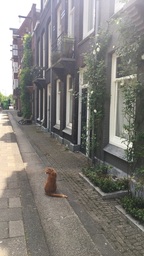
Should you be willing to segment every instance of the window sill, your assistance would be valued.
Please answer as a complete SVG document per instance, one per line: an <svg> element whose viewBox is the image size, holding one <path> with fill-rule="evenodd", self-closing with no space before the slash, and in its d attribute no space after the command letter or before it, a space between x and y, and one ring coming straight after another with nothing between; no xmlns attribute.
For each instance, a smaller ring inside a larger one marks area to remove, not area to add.
<svg viewBox="0 0 144 256"><path fill-rule="evenodd" d="M60 124L56 124L52 127L58 130L60 130Z"/></svg>
<svg viewBox="0 0 144 256"><path fill-rule="evenodd" d="M110 144L109 144L104 148L104 152L106 152L116 157L121 159L122 160L127 161L126 158L125 150L114 145Z"/></svg>
<svg viewBox="0 0 144 256"><path fill-rule="evenodd" d="M63 131L65 133L69 135L72 135L72 129L66 127Z"/></svg>

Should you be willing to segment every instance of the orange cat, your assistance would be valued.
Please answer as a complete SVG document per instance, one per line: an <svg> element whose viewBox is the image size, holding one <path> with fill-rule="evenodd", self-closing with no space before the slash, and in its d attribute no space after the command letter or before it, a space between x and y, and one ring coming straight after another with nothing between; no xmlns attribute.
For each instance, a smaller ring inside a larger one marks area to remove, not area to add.
<svg viewBox="0 0 144 256"><path fill-rule="evenodd" d="M52 167L48 167L45 169L45 173L49 175L48 176L45 186L44 185L45 193L46 195L54 197L58 197L67 198L67 196L63 194L59 194L55 193L57 188L56 182L57 174L55 170L56 169L50 168Z"/></svg>

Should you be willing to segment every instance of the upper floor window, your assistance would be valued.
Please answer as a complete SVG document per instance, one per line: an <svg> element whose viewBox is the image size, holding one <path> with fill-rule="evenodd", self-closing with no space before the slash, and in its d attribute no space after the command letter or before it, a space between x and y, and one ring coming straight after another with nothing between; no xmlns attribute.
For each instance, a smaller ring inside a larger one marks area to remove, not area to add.
<svg viewBox="0 0 144 256"><path fill-rule="evenodd" d="M15 44L13 46L13 56L18 56L18 46L19 45Z"/></svg>
<svg viewBox="0 0 144 256"><path fill-rule="evenodd" d="M42 43L43 50L42 48L43 55L42 53L42 55L43 61L42 66L45 67L45 33L43 33L42 40L43 45ZM43 77L45 77L45 70L43 70Z"/></svg>
<svg viewBox="0 0 144 256"><path fill-rule="evenodd" d="M18 62L13 62L13 71L14 73L18 73Z"/></svg>
<svg viewBox="0 0 144 256"><path fill-rule="evenodd" d="M44 8L46 4L48 1L49 0L43 0L43 8Z"/></svg>
<svg viewBox="0 0 144 256"><path fill-rule="evenodd" d="M49 23L48 26L48 67L52 66L51 65L51 23Z"/></svg>
<svg viewBox="0 0 144 256"><path fill-rule="evenodd" d="M62 19L61 15L62 13L62 9L61 4L60 4L57 10L57 38L61 35L62 31Z"/></svg>
<svg viewBox="0 0 144 256"><path fill-rule="evenodd" d="M69 0L68 3L68 36L73 37L74 37L74 8L75 10L74 5L74 0Z"/></svg>
<svg viewBox="0 0 144 256"><path fill-rule="evenodd" d="M38 42L38 62L37 63L40 68L41 65L40 58L41 58L40 45L40 39Z"/></svg>
<svg viewBox="0 0 144 256"><path fill-rule="evenodd" d="M115 7L114 12L116 13L117 12L121 9L123 9L121 8L125 5L126 1L119 0L115 0Z"/></svg>
<svg viewBox="0 0 144 256"><path fill-rule="evenodd" d="M87 37L88 35L94 31L94 27L95 13L95 0L83 0L83 5L84 3L83 10L83 38Z"/></svg>

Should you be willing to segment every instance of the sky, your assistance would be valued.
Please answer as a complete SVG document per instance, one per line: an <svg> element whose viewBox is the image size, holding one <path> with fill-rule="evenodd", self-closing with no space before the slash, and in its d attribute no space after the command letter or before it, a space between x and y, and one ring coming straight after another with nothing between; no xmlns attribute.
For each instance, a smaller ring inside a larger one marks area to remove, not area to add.
<svg viewBox="0 0 144 256"><path fill-rule="evenodd" d="M29 12L31 9L33 3L35 3L37 9L40 9L40 0L7 0L9 1L4 0L1 7L0 24L0 33L1 31L0 40L0 91L3 95L7 96L13 93L12 88L12 63L11 59L12 55L11 49L12 39L12 31L8 29L11 28L18 28L20 27L23 20L21 18L21 22L18 16L19 15L27 16Z"/></svg>

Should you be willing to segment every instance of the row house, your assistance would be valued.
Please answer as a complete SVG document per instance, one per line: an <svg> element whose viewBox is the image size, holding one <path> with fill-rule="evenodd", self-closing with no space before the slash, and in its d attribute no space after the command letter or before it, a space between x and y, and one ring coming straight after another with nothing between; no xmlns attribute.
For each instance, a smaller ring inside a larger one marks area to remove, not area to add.
<svg viewBox="0 0 144 256"><path fill-rule="evenodd" d="M33 115L35 122L39 124L60 142L64 144L72 151L80 151L86 154L87 152L86 146L82 147L83 139L84 127L88 127L89 119L89 109L88 104L89 84L85 77L85 69L84 54L90 51L91 38L97 35L100 27L105 28L110 20L122 16L125 12L130 16L138 30L143 32L144 22L143 18L144 8L144 4L142 0L131 0L127 1L113 0L54 0L41 0L41 7L40 16L34 30L35 42L35 59L33 71ZM109 46L105 58L105 62L107 75L106 84L107 98L105 102L105 110L101 137L101 143L99 146L99 154L95 153L95 158L105 162L113 166L116 171L127 171L127 162L125 158L125 146L121 139L121 133L124 121L122 110L123 100L119 85L119 81L125 78L117 77L118 57L116 56L114 47L117 39L116 32L113 32ZM88 139L91 140L91 134ZM87 100L82 99L87 98Z"/></svg>
<svg viewBox="0 0 144 256"><path fill-rule="evenodd" d="M23 55L23 38L25 34L31 34L32 36L32 48L33 56L35 56L35 43L34 32L34 28L39 17L40 11L36 9L36 4L33 4L30 11L27 16L23 16L19 15L19 19L23 19L23 21L21 25L18 29L14 28L10 28L11 31L12 29L12 36L13 38L11 47L12 47L12 64L13 84L13 97L15 101L15 106L20 112L21 110L20 92L19 83L19 73L21 69L22 65ZM35 62L34 58L33 60L33 64Z"/></svg>

